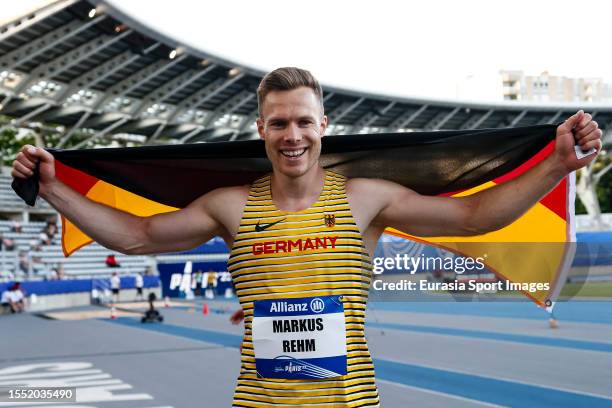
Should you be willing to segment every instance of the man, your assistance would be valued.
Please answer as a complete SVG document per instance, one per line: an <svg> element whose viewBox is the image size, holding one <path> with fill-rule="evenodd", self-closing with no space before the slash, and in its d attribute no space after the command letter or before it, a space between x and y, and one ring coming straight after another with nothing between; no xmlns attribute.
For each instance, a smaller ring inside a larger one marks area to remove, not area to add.
<svg viewBox="0 0 612 408"><path fill-rule="evenodd" d="M137 272L135 276L135 287L137 292L136 295L136 301L141 301L144 299L143 296L143 291L144 281L143 276L141 272Z"/></svg>
<svg viewBox="0 0 612 408"><path fill-rule="evenodd" d="M199 269L195 274L194 278L196 283L195 292L195 296L200 297L202 296L202 287L203 281L202 283L203 275L204 275L201 269Z"/></svg>
<svg viewBox="0 0 612 408"><path fill-rule="evenodd" d="M321 86L309 72L295 68L280 68L266 75L258 88L259 115L257 128L273 168L272 174L245 186L222 188L209 192L179 211L147 217L137 217L88 200L55 179L53 156L39 147L24 146L13 165L13 177L29 178L36 163L40 164L40 195L94 240L111 249L128 254L149 254L190 249L218 235L232 248L228 264L245 317L245 334L242 346L242 367L234 398L234 406L281 403L288 405L379 406L372 362L365 341L363 328L371 268L370 260L378 240L385 228L392 227L417 236L464 236L481 234L504 227L523 214L570 172L590 163L595 155L578 160L573 147L576 142L584 150L601 148L601 132L591 116L580 111L557 128L556 150L549 158L514 180L470 196L458 198L423 196L407 188L385 180L363 179L346 180L343 176L325 171L318 163L322 138L329 123L323 109Z"/></svg>
<svg viewBox="0 0 612 408"><path fill-rule="evenodd" d="M215 299L215 293L217 285L218 278L217 273L211 269L206 273L204 275L203 279L205 280L204 284L205 290L205 299Z"/></svg>
<svg viewBox="0 0 612 408"><path fill-rule="evenodd" d="M117 273L118 272L113 272L111 277L110 279L110 283L112 294L112 300L113 304L118 302L119 300L120 286L121 285L120 278Z"/></svg>
<svg viewBox="0 0 612 408"><path fill-rule="evenodd" d="M2 293L2 298L0 302L3 308L9 309L11 313L22 313L25 309L25 297L20 287L20 283L16 282L10 288Z"/></svg>

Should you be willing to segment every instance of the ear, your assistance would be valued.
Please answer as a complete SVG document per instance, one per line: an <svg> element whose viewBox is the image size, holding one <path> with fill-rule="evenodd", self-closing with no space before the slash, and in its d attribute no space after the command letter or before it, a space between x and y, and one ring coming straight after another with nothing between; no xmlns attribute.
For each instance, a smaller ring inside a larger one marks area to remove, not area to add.
<svg viewBox="0 0 612 408"><path fill-rule="evenodd" d="M326 129L328 125L328 117L325 115L323 115L320 126L320 133L321 137L325 136Z"/></svg>
<svg viewBox="0 0 612 408"><path fill-rule="evenodd" d="M265 131L264 133L265 125L264 120L260 117L258 117L256 121L257 130L260 137L260 139L265 140Z"/></svg>

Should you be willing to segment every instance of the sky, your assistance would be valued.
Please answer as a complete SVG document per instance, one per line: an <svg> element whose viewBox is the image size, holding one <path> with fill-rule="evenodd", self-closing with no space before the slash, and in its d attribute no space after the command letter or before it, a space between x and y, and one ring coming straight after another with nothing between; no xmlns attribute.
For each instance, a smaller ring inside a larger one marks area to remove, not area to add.
<svg viewBox="0 0 612 408"><path fill-rule="evenodd" d="M323 84L394 96L480 101L492 101L501 99L500 70L521 70L532 76L547 70L551 75L574 77L600 77L612 84L612 55L607 44L612 2L585 0L578 2L563 0L514 0L510 2L471 0L454 1L444 0L411 1L383 0L312 0L304 1L268 0L201 1L189 0L111 0L113 4L147 25L185 44L238 63L267 71L280 66L297 66L311 70ZM3 3L0 20L7 20L41 4L45 0L20 0Z"/></svg>

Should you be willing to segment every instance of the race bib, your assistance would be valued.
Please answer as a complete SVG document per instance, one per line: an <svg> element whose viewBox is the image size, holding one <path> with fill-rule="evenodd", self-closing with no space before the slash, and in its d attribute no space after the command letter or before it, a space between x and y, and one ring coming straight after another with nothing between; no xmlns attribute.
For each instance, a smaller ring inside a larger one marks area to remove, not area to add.
<svg viewBox="0 0 612 408"><path fill-rule="evenodd" d="M252 325L252 332L257 374L264 378L315 379L335 377L346 375L347 369L346 334L344 310L341 296L323 296L317 297L265 300L255 301Z"/></svg>

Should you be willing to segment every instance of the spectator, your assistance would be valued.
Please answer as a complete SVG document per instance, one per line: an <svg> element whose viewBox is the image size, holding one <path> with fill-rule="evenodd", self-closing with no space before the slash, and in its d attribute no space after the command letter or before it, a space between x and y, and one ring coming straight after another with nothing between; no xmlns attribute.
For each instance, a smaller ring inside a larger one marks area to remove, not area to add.
<svg viewBox="0 0 612 408"><path fill-rule="evenodd" d="M203 286L206 288L205 291L205 297L208 299L214 299L215 295L215 290L217 286L217 273L211 270L209 272L205 273L203 278L205 281Z"/></svg>
<svg viewBox="0 0 612 408"><path fill-rule="evenodd" d="M53 239L57 231L57 227L56 222L55 220L49 220L51 221L47 221L47 223L43 231L44 232L45 232L50 239Z"/></svg>
<svg viewBox="0 0 612 408"><path fill-rule="evenodd" d="M25 297L23 293L20 288L20 283L14 283L10 288L10 289L4 292L1 299L2 307L4 308L8 307L12 313L22 313L25 309Z"/></svg>
<svg viewBox="0 0 612 408"><path fill-rule="evenodd" d="M47 224L48 226L51 225L57 229L57 226L58 220L56 216L55 216L48 220L47 219Z"/></svg>
<svg viewBox="0 0 612 408"><path fill-rule="evenodd" d="M121 282L117 272L113 272L111 277L110 280L111 289L113 298L113 303L117 303L119 299L119 294Z"/></svg>
<svg viewBox="0 0 612 408"><path fill-rule="evenodd" d="M109 254L107 257L105 262L108 267L120 267L120 265L117 261L114 254Z"/></svg>
<svg viewBox="0 0 612 408"><path fill-rule="evenodd" d="M14 219L11 223L11 232L21 233L22 232L22 228L21 224L17 221L14 221Z"/></svg>
<svg viewBox="0 0 612 408"><path fill-rule="evenodd" d="M45 232L44 231L39 234L39 241L41 245L50 245L52 241L51 237Z"/></svg>
<svg viewBox="0 0 612 408"><path fill-rule="evenodd" d="M0 234L0 250L4 250L11 251L15 249L15 245L14 240L13 240L9 238L4 238L2 234Z"/></svg>
<svg viewBox="0 0 612 408"><path fill-rule="evenodd" d="M32 254L31 265L33 272L37 274L42 271L46 268L46 266L42 259L42 257L38 254Z"/></svg>
<svg viewBox="0 0 612 408"><path fill-rule="evenodd" d="M65 275L64 266L62 262L58 263L54 269L54 271L56 275L58 280L63 280L66 278Z"/></svg>
<svg viewBox="0 0 612 408"><path fill-rule="evenodd" d="M26 274L29 274L30 270L30 256L29 251L20 250L18 256L18 269L22 272Z"/></svg>
<svg viewBox="0 0 612 408"><path fill-rule="evenodd" d="M195 274L195 280L196 284L195 291L195 296L199 296L198 297L202 295L202 282L203 274L202 270L198 270Z"/></svg>
<svg viewBox="0 0 612 408"><path fill-rule="evenodd" d="M143 275L139 272L138 272L135 277L135 286L137 291L136 298L137 301L141 301L144 299L143 296L143 290L144 282Z"/></svg>

